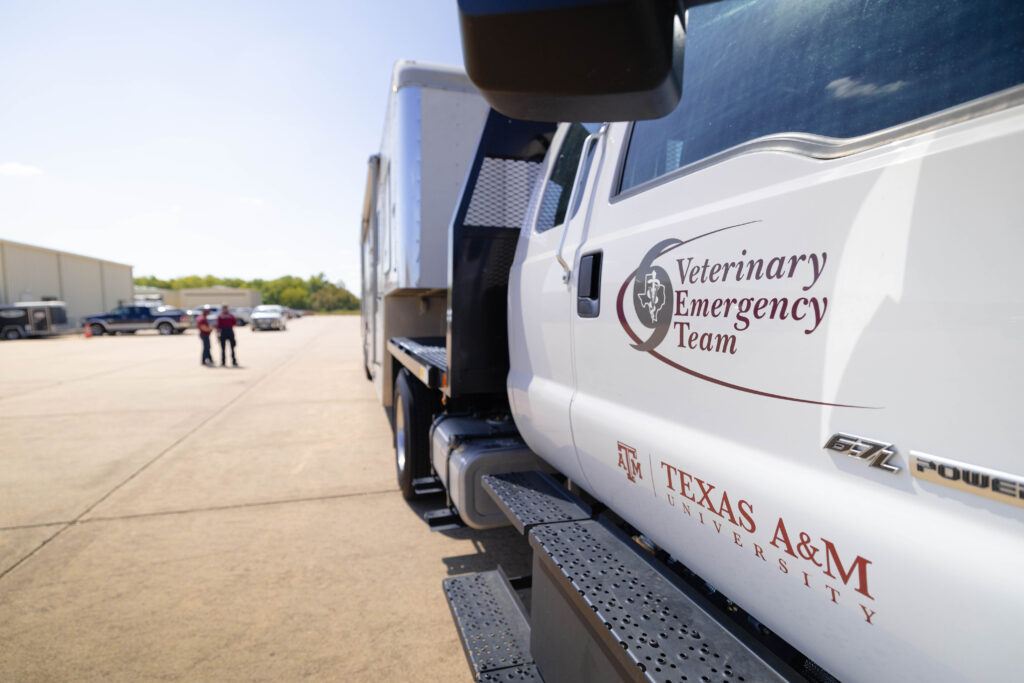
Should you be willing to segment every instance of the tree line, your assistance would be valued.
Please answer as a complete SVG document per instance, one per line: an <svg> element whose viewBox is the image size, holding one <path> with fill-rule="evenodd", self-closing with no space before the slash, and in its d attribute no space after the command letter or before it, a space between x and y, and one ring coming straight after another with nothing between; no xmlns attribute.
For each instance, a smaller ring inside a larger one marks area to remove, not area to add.
<svg viewBox="0 0 1024 683"><path fill-rule="evenodd" d="M135 277L135 285L174 290L223 286L259 290L264 304L278 304L295 309L325 311L358 310L361 301L339 281L335 283L329 282L323 272L305 279L295 276L285 276L270 280L259 279L223 278L210 275L203 276L193 275L168 279L161 279L154 276Z"/></svg>

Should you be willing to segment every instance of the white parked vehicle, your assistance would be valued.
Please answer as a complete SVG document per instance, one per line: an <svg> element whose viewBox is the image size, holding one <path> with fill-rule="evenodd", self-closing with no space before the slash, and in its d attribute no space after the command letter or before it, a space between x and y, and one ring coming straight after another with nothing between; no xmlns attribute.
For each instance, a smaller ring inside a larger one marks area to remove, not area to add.
<svg viewBox="0 0 1024 683"><path fill-rule="evenodd" d="M449 140L450 156L417 153L429 141L416 115L388 119L382 152L371 168L363 220L366 369L394 417L398 480L405 495L444 489L445 505L427 521L484 528L509 523L529 536L535 559L528 620L510 581L489 571L446 580L445 589L476 676L552 681L633 680L1015 680L1024 600L1024 466L1015 454L1015 393L1024 376L1018 325L1024 303L1017 290L1024 154L1024 6L1008 2L720 2L694 4L674 28L686 32L682 98L655 78L632 89L587 81L576 90L556 83L563 53L556 51L533 92L502 70L521 56L509 53L489 72L484 31L500 25L511 31L501 48L519 44L508 16L544 5L472 14L473 2L461 2L466 57L491 102L509 112L598 120L602 105L657 112L658 118L607 124L534 125L490 111L469 162ZM434 165L469 167L463 193L449 206L450 221L411 220ZM588 12L629 12L630 3L593 3ZM567 29L560 43L589 54ZM518 190L521 175L534 190L529 200ZM462 124L456 134L472 138L480 128Z"/></svg>
<svg viewBox="0 0 1024 683"><path fill-rule="evenodd" d="M282 306L278 305L261 305L254 308L250 316L251 328L254 332L258 330L264 331L269 330L278 330L283 331L287 329L287 320Z"/></svg>

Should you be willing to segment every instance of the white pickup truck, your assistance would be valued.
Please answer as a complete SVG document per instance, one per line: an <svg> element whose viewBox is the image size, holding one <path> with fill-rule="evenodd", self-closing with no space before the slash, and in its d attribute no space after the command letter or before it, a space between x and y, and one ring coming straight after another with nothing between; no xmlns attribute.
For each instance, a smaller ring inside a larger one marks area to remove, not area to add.
<svg viewBox="0 0 1024 683"><path fill-rule="evenodd" d="M510 523L528 535L535 555L531 597L521 590L528 580L485 573L447 580L445 588L477 680L613 681L892 680L1019 680L1024 604L1024 461L1016 452L1016 394L1023 382L1024 299L1014 286L1024 248L1024 4L1005 2L726 1L675 4L674 35L686 30L681 96L647 120L611 123L530 123L494 112L454 71L404 64L397 66L384 146L372 160L363 220L365 366L394 417L398 479L407 497L444 489L445 507L428 521L485 528ZM506 22L509 46L531 21L492 9L507 3L461 1L468 70L491 102L509 114L567 112L561 119L601 119L601 97L513 92L480 76L480 17ZM579 2L592 13L630 3ZM617 113L625 87L605 101Z"/></svg>

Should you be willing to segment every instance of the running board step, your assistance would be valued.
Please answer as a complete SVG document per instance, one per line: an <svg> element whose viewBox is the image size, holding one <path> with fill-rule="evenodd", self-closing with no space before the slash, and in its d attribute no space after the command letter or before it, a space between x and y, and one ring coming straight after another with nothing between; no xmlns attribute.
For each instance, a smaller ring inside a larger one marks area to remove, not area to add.
<svg viewBox="0 0 1024 683"><path fill-rule="evenodd" d="M481 478L482 486L521 534L526 534L533 526L562 522L579 521L589 519L591 514L585 503L572 496L551 477L545 473L532 471L487 475Z"/></svg>
<svg viewBox="0 0 1024 683"><path fill-rule="evenodd" d="M785 664L739 631L733 631L706 611L714 609L697 594L657 569L654 560L639 552L629 536L596 520L540 525L530 531L530 544L534 551L532 654L540 670L552 681L686 681L697 682L782 681L792 672Z"/></svg>
<svg viewBox="0 0 1024 683"><path fill-rule="evenodd" d="M416 496L424 496L439 493L443 493L444 489L439 478L435 476L430 476L413 479L412 483L413 491Z"/></svg>
<svg viewBox="0 0 1024 683"><path fill-rule="evenodd" d="M447 507L429 511L423 514L423 518L427 523L431 531L443 531L461 528L465 526L456 510L450 507Z"/></svg>
<svg viewBox="0 0 1024 683"><path fill-rule="evenodd" d="M443 579L442 585L475 680L491 682L543 682L530 656L530 628L518 598L502 572L498 569Z"/></svg>

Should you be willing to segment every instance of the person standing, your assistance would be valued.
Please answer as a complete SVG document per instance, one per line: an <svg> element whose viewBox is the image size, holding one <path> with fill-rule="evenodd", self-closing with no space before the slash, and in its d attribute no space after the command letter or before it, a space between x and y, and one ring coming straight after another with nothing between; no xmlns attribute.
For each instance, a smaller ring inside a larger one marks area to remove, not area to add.
<svg viewBox="0 0 1024 683"><path fill-rule="evenodd" d="M230 344L232 363L236 368L238 365L235 353L236 341L234 332L234 328L237 322L236 318L230 313L227 305L223 305L216 321L220 343L221 355L221 367L226 366L226 345Z"/></svg>
<svg viewBox="0 0 1024 683"><path fill-rule="evenodd" d="M203 309L197 321L197 325L202 345L202 355L201 362L203 366L213 366L214 362L212 357L210 336L212 329L207 317L207 312Z"/></svg>

